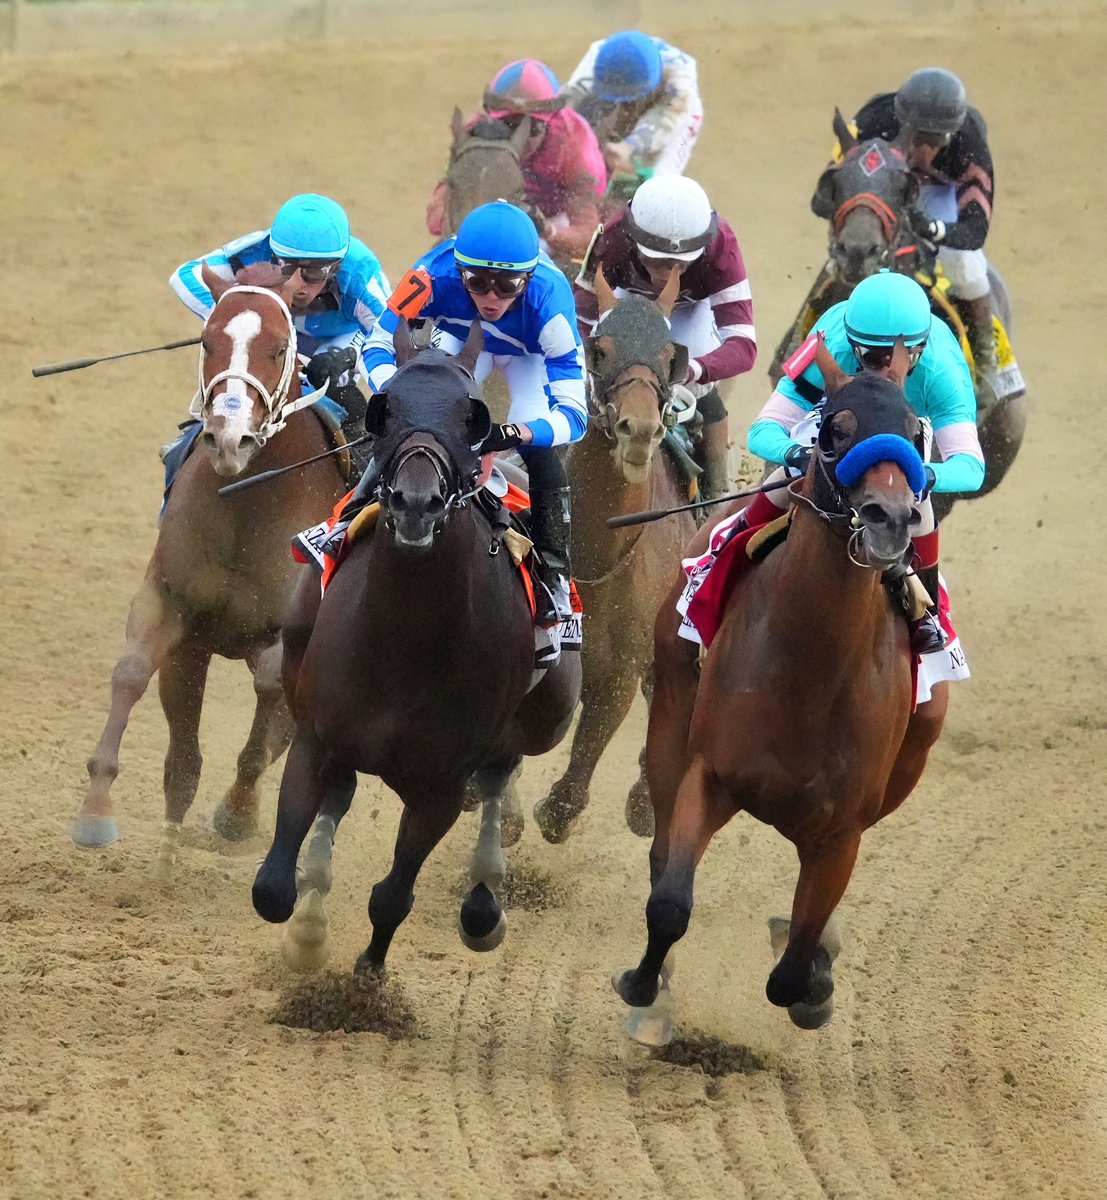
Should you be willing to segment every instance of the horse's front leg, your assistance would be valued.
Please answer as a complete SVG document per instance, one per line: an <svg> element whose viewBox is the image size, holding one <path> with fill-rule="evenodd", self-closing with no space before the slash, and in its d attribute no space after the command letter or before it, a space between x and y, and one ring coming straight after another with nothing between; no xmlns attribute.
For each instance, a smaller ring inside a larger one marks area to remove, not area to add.
<svg viewBox="0 0 1107 1200"><path fill-rule="evenodd" d="M119 748L131 712L169 651L178 643L183 633L183 621L180 614L168 604L149 574L132 601L127 620L125 652L114 667L111 682L111 703L108 718L95 749L86 763L90 781L81 807L73 822L72 835L75 844L86 847L99 847L112 843L119 835L116 820L112 812L111 787L119 772Z"/></svg>
<svg viewBox="0 0 1107 1200"><path fill-rule="evenodd" d="M373 887L368 908L373 934L369 945L355 964L355 972L383 973L385 959L395 931L410 912L414 902L414 883L426 858L455 822L461 810L464 780L460 779L445 785L402 796L405 807L399 824L392 867L388 874Z"/></svg>
<svg viewBox="0 0 1107 1200"><path fill-rule="evenodd" d="M328 762L324 747L308 725L300 725L297 730L287 758L280 789L273 843L255 878L252 895L255 909L265 920L276 923L285 922L292 913L296 900L296 869L299 850L306 835L330 792L344 793L357 778L353 769Z"/></svg>
<svg viewBox="0 0 1107 1200"><path fill-rule="evenodd" d="M886 787L882 806L876 820L881 820L897 809L911 793L921 777L931 749L938 739L942 730L949 703L949 684L944 682L934 686L930 700L918 706L910 717L906 732Z"/></svg>
<svg viewBox="0 0 1107 1200"><path fill-rule="evenodd" d="M639 775L637 780L632 784L627 796L624 814L626 823L631 832L641 837L652 837L655 832L654 817L646 771L646 751L644 743L639 755ZM652 660L642 675L640 682L642 694L647 706L647 716L653 701L654 687L654 666Z"/></svg>
<svg viewBox="0 0 1107 1200"><path fill-rule="evenodd" d="M167 654L159 673L159 693L169 730L169 742L164 765L165 821L162 838L155 862L155 873L161 880L169 880L176 864L181 825L198 789L202 764L199 736L200 718L211 652L193 639L187 639Z"/></svg>
<svg viewBox="0 0 1107 1200"><path fill-rule="evenodd" d="M252 673L256 701L254 718L248 738L238 758L236 777L213 814L212 824L219 835L230 841L239 841L257 832L259 799L257 785L264 770L284 752L292 737L293 723L284 699L281 674L282 648L279 641L250 655L246 661Z"/></svg>
<svg viewBox="0 0 1107 1200"><path fill-rule="evenodd" d="M569 764L561 778L554 784L546 798L535 806L534 815L543 837L550 843L561 844L568 838L573 824L588 805L590 783L600 757L627 715L635 694L638 674L633 663L611 663L606 671L598 669L594 651L586 650L581 695L581 716L573 739Z"/></svg>
<svg viewBox="0 0 1107 1200"><path fill-rule="evenodd" d="M482 767L473 778L482 799L482 815L480 829L470 868L470 877L473 887L459 913L459 933L464 944L471 950L482 952L494 949L502 943L508 927L498 899L506 869L503 848L505 840L502 835L503 801L520 760L516 758L504 763Z"/></svg>
<svg viewBox="0 0 1107 1200"><path fill-rule="evenodd" d="M678 792L667 832L663 870L655 878L646 908L647 942L645 954L637 968L623 973L614 983L616 990L626 1003L634 1007L647 1007L656 1000L663 965L671 948L686 932L692 911L695 870L712 837L733 815L736 809L728 793L702 759L697 757L691 764ZM656 871L655 859L651 853L651 875ZM666 836L659 831L655 838L655 845Z"/></svg>
<svg viewBox="0 0 1107 1200"><path fill-rule="evenodd" d="M800 861L800 869L787 936L787 944L766 985L766 994L772 1004L788 1008L793 1022L803 1028L816 1028L828 1022L833 1012L833 959L837 951L836 939L824 938L824 932L848 885L859 849L861 829L854 826L833 829L813 841L800 840L796 843Z"/></svg>

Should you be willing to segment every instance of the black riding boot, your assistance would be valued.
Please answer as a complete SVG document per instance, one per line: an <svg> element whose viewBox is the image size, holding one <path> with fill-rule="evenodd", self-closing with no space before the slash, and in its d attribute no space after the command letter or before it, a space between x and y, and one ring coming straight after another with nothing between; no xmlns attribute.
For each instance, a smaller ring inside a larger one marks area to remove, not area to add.
<svg viewBox="0 0 1107 1200"><path fill-rule="evenodd" d="M937 563L932 566L917 569L915 573L922 585L928 593L932 601L921 618L909 622L911 652L919 655L941 651L949 642L939 618L939 568Z"/></svg>
<svg viewBox="0 0 1107 1200"><path fill-rule="evenodd" d="M569 588L569 553L571 522L571 491L570 487L550 488L532 487L530 491L531 509L530 533L537 552L536 619L540 625L553 625L572 616Z"/></svg>

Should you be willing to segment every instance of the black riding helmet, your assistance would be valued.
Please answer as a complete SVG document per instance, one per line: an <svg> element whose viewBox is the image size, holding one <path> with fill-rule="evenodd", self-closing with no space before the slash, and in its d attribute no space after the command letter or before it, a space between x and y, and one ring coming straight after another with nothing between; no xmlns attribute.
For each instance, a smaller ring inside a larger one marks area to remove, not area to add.
<svg viewBox="0 0 1107 1200"><path fill-rule="evenodd" d="M948 70L933 67L919 70L912 74L895 94L894 111L900 126L923 132L951 134L956 133L964 123L968 108L966 89L960 79Z"/></svg>

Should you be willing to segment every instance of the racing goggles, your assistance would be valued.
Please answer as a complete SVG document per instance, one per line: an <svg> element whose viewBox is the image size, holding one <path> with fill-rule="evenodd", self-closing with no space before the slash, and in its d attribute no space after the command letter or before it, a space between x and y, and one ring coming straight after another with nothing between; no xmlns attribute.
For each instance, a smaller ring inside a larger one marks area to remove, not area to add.
<svg viewBox="0 0 1107 1200"><path fill-rule="evenodd" d="M460 267L460 272L463 283L467 291L473 295L481 296L493 293L498 297L504 299L514 298L522 294L531 279L531 272L505 274Z"/></svg>
<svg viewBox="0 0 1107 1200"><path fill-rule="evenodd" d="M850 344L860 364L864 367L871 370L882 370L890 366L895 350L895 346L880 345L876 346L866 346L851 340ZM925 341L917 345L906 348L909 365L909 371L914 369L922 355L926 345Z"/></svg>
<svg viewBox="0 0 1107 1200"><path fill-rule="evenodd" d="M305 283L314 284L326 282L336 273L340 265L340 260L323 261L276 258L276 263L283 278L290 279L296 272L300 273L301 278Z"/></svg>
<svg viewBox="0 0 1107 1200"><path fill-rule="evenodd" d="M948 132L936 132L916 130L911 132L910 139L912 146L919 147L924 146L940 150L950 145L952 134Z"/></svg>

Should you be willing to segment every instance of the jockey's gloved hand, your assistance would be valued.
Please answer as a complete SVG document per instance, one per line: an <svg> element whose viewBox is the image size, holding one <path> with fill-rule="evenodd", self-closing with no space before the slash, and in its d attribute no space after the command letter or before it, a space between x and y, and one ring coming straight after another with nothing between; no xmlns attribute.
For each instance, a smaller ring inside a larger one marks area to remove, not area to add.
<svg viewBox="0 0 1107 1200"><path fill-rule="evenodd" d="M917 210L910 210L910 220L914 233L921 239L928 243L934 249L946 239L946 226L943 221L929 218Z"/></svg>
<svg viewBox="0 0 1107 1200"><path fill-rule="evenodd" d="M802 476L806 476L812 453L812 448L795 443L785 452L783 462L786 467L797 472Z"/></svg>
<svg viewBox="0 0 1107 1200"><path fill-rule="evenodd" d="M353 346L346 347L334 347L321 351L313 356L304 369L304 375L313 388L320 388L330 380L331 385L336 386L344 382L353 382L345 377L356 368L357 352Z"/></svg>
<svg viewBox="0 0 1107 1200"><path fill-rule="evenodd" d="M481 446L482 453L487 453L513 449L524 443L518 424L494 424Z"/></svg>

